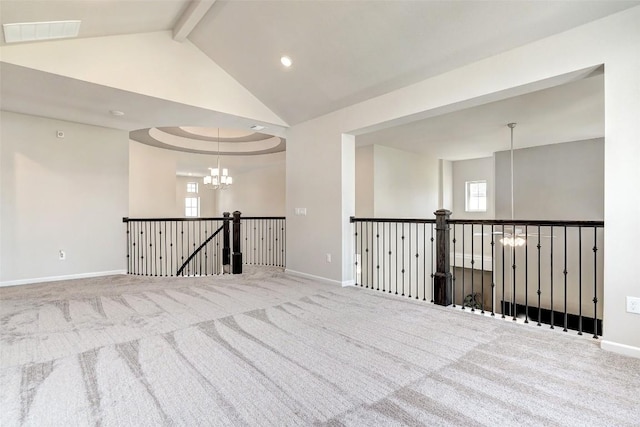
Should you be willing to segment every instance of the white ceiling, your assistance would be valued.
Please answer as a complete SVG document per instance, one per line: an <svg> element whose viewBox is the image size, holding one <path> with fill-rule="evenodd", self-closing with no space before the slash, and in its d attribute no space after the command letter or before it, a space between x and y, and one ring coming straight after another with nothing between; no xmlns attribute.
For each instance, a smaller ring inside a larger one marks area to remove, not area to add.
<svg viewBox="0 0 640 427"><path fill-rule="evenodd" d="M231 1L217 0L188 37L193 43L290 125L372 97L483 58L640 4L640 1L527 1L302 1ZM467 158L488 154L490 142L503 141L506 122L518 121L519 143L530 144L524 140L547 141L584 139L585 135L595 135L602 125L592 118L598 108L593 100L602 98L596 83L591 82L569 89L566 97L548 92L486 106L484 110L470 110L356 138L358 144L379 143L413 151L437 151L445 158ZM128 130L163 126L213 126L246 128L254 123L248 120L2 63L0 70L2 109ZM192 5L189 0L86 0L62 1L0 0L0 23L74 19L82 19L80 38L173 29ZM110 104L115 109L126 107L127 115L119 119L104 113ZM278 60L285 53L295 61L291 69L284 70ZM285 128L273 127L268 132L283 137ZM543 134L541 129L556 132L552 138Z"/></svg>
<svg viewBox="0 0 640 427"><path fill-rule="evenodd" d="M191 41L284 120L291 125L370 98L481 59L566 30L640 3L613 1L258 1L226 1L218 0L189 37ZM284 70L279 61L283 54L290 56L294 63L290 69Z"/></svg>
<svg viewBox="0 0 640 427"><path fill-rule="evenodd" d="M96 37L112 35L140 33L172 29L189 4L191 0L76 0L72 1L64 0L0 0L0 20L1 24L14 23L71 20L82 20L79 37ZM5 44L4 35L0 41L0 46Z"/></svg>
<svg viewBox="0 0 640 427"><path fill-rule="evenodd" d="M604 137L604 75L599 71L594 76L547 89L431 118L355 137L357 146L377 144L449 160L457 160L492 156L493 152L510 149L510 132L507 123L518 123L514 131L514 149Z"/></svg>

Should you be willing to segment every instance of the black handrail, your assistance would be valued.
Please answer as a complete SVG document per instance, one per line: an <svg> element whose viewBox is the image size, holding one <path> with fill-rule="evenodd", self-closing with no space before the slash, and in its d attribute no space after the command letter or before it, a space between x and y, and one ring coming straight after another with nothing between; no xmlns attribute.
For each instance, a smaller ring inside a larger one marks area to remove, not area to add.
<svg viewBox="0 0 640 427"><path fill-rule="evenodd" d="M188 264L198 253L204 246L208 243L221 231L225 228L224 224L219 228L208 238L192 253L178 270L176 274L177 276L181 275L182 271L185 269Z"/></svg>
<svg viewBox="0 0 640 427"><path fill-rule="evenodd" d="M598 227L604 226L604 221L584 220L514 220L479 220L473 219L469 220L465 219L449 219L447 223L454 224L473 224L496 225L515 225L538 226L568 226L572 227L575 226Z"/></svg>
<svg viewBox="0 0 640 427"><path fill-rule="evenodd" d="M188 222L197 221L222 221L225 219L222 217L204 217L182 218L161 217L149 218L135 218L123 217L123 223L132 222L160 221Z"/></svg>
<svg viewBox="0 0 640 427"><path fill-rule="evenodd" d="M407 218L366 218L350 216L350 223L361 222L368 222L391 223L420 223L418 224L428 223L435 224L437 220L433 219Z"/></svg>
<svg viewBox="0 0 640 427"><path fill-rule="evenodd" d="M551 226L571 226L600 227L604 226L604 221L586 220L509 220L491 219L487 220L471 219L448 219L446 223L455 224L472 224L495 225L510 225ZM436 223L436 219L404 218L373 218L357 217L351 216L350 223L362 222L397 223Z"/></svg>

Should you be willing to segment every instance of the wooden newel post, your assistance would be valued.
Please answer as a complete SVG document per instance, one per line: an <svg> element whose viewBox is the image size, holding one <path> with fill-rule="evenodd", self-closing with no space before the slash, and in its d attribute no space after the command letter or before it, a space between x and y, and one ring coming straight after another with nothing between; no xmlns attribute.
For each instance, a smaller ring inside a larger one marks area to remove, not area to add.
<svg viewBox="0 0 640 427"><path fill-rule="evenodd" d="M452 276L450 270L450 230L448 220L452 212L443 208L434 212L436 219L436 271L434 274L434 303L440 305L447 306L452 304Z"/></svg>
<svg viewBox="0 0 640 427"><path fill-rule="evenodd" d="M224 218L223 223L223 242L222 257L223 273L231 273L231 256L230 233L230 212L224 212L223 215Z"/></svg>
<svg viewBox="0 0 640 427"><path fill-rule="evenodd" d="M232 274L242 274L242 263L243 263L240 243L241 239L241 235L240 230L241 223L240 218L242 212L236 211L233 214L233 243L232 266Z"/></svg>

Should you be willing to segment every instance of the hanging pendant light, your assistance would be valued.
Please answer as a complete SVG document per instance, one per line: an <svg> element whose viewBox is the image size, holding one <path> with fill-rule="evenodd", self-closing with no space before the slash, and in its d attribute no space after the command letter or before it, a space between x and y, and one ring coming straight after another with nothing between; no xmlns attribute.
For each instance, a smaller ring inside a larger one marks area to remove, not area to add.
<svg viewBox="0 0 640 427"><path fill-rule="evenodd" d="M217 132L217 167L213 168L209 167L210 175L205 175L203 182L205 187L216 190L218 189L223 190L228 188L233 182L233 180L229 173L227 168L220 168L220 130L218 127Z"/></svg>

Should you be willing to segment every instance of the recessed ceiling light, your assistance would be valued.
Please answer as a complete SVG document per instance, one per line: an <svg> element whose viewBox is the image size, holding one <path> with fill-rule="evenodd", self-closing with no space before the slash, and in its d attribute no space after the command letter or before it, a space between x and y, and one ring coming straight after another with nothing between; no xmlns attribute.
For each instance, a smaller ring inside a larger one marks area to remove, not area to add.
<svg viewBox="0 0 640 427"><path fill-rule="evenodd" d="M114 116L123 116L126 114L122 111L116 110L110 110L109 113Z"/></svg>
<svg viewBox="0 0 640 427"><path fill-rule="evenodd" d="M31 22L23 23L13 23L3 24L4 35L6 43L33 41L78 37L81 20L68 20L65 21Z"/></svg>
<svg viewBox="0 0 640 427"><path fill-rule="evenodd" d="M250 127L251 129L256 131L260 131L266 128L265 126L259 125L254 125Z"/></svg>
<svg viewBox="0 0 640 427"><path fill-rule="evenodd" d="M288 67L286 68L291 67L292 63L292 61L290 57L286 56L282 56L280 60L283 66Z"/></svg>

